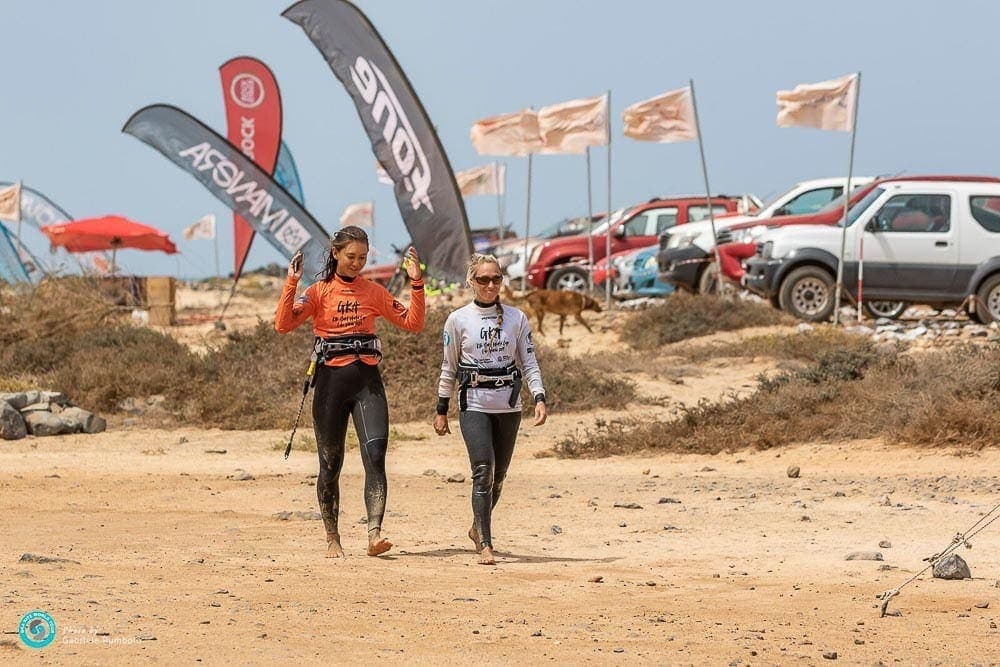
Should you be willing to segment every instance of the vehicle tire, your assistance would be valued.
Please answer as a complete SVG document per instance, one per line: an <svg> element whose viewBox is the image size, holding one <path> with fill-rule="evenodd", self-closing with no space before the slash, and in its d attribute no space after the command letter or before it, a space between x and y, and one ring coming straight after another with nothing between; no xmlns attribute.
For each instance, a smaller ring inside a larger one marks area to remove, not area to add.
<svg viewBox="0 0 1000 667"><path fill-rule="evenodd" d="M874 300L876 301L864 301L863 306L865 311L872 317L878 319L878 318L897 319L905 312L909 305L909 302L900 301L896 301Z"/></svg>
<svg viewBox="0 0 1000 667"><path fill-rule="evenodd" d="M817 266L803 266L790 272L782 282L779 294L779 302L782 309L797 318L812 322L826 321L832 315L834 308L834 278L828 271Z"/></svg>
<svg viewBox="0 0 1000 667"><path fill-rule="evenodd" d="M718 292L718 264L715 262L707 262L700 274L697 287L697 294L709 294Z"/></svg>
<svg viewBox="0 0 1000 667"><path fill-rule="evenodd" d="M981 285L977 293L978 302L976 306L975 316L978 321L984 324L988 324L995 321L1000 321L1000 274L994 274L986 279Z"/></svg>
<svg viewBox="0 0 1000 667"><path fill-rule="evenodd" d="M549 278L547 282L548 289L555 290L585 292L588 287L588 274L583 268L575 266L567 266L567 267L556 269Z"/></svg>

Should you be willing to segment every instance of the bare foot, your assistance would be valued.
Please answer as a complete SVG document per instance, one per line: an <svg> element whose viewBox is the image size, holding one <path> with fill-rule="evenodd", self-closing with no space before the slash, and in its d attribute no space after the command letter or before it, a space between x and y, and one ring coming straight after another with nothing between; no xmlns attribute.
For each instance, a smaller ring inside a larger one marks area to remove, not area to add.
<svg viewBox="0 0 1000 667"><path fill-rule="evenodd" d="M380 532L377 530L369 531L369 544L367 550L367 555L372 556L377 556L383 554L392 548L392 543L380 536Z"/></svg>
<svg viewBox="0 0 1000 667"><path fill-rule="evenodd" d="M336 533L327 533L327 540L328 548L325 557L330 558L341 558L345 556L344 551L340 543L340 536Z"/></svg>
<svg viewBox="0 0 1000 667"><path fill-rule="evenodd" d="M480 552L478 563L485 565L495 565L495 560L493 552L491 548L492 547L484 546Z"/></svg>

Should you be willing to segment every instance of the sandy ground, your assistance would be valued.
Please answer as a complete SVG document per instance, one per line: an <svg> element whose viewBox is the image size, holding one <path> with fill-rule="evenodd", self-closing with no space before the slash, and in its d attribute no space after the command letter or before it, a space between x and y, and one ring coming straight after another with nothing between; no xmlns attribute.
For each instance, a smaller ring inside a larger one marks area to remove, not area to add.
<svg viewBox="0 0 1000 667"><path fill-rule="evenodd" d="M118 424L101 435L0 442L0 661L30 664L182 664L390 662L399 663L826 664L825 653L850 664L1000 664L1000 521L959 552L972 566L973 580L941 581L926 576L905 588L889 607L902 615L880 618L875 595L900 584L1000 499L1000 451L968 453L887 447L877 442L813 443L776 451L745 451L714 456L669 455L577 461L535 457L564 435L613 413L557 414L541 428L525 426L493 525L500 560L496 568L477 565L465 533L470 522L470 482L446 482L454 473L470 474L459 435L437 438L424 423L395 425L388 463L391 496L384 531L397 546L383 558L364 557L362 469L356 448L349 453L342 480L342 530L347 559L324 559L323 525L316 518L315 453L295 450L287 462L281 456L285 431L152 430ZM747 389L766 363L715 360L679 384L642 378L641 393L686 402ZM16 637L19 618L35 608L51 613L59 627L55 643L44 650L27 649ZM879 551L884 562L844 560L854 551ZM631 406L633 413L669 411L671 402ZM25 552L69 560L55 563L22 562ZM796 480L785 473L791 465L802 468Z"/></svg>

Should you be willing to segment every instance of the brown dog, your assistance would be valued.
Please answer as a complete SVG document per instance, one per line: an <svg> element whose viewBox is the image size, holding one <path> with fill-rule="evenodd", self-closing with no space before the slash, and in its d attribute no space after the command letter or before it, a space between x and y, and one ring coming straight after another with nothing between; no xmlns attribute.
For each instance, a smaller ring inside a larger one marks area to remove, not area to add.
<svg viewBox="0 0 1000 667"><path fill-rule="evenodd" d="M582 317L582 311L587 310L602 312L600 304L594 299L579 292L541 289L530 293L525 296L525 301L537 317L539 334L544 334L543 327L543 321L546 311L560 316L560 325L559 334L562 335L566 317L572 315L592 334L592 329Z"/></svg>

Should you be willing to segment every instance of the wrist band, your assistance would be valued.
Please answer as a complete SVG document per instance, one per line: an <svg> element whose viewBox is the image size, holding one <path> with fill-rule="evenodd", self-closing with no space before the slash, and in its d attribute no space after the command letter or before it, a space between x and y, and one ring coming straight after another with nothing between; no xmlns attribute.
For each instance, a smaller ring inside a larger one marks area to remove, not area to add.
<svg viewBox="0 0 1000 667"><path fill-rule="evenodd" d="M534 399L535 403L545 403L546 401L546 397L544 393L539 393L534 395Z"/></svg>
<svg viewBox="0 0 1000 667"><path fill-rule="evenodd" d="M447 415L449 408L450 397L439 397L436 407L436 414L441 415Z"/></svg>

